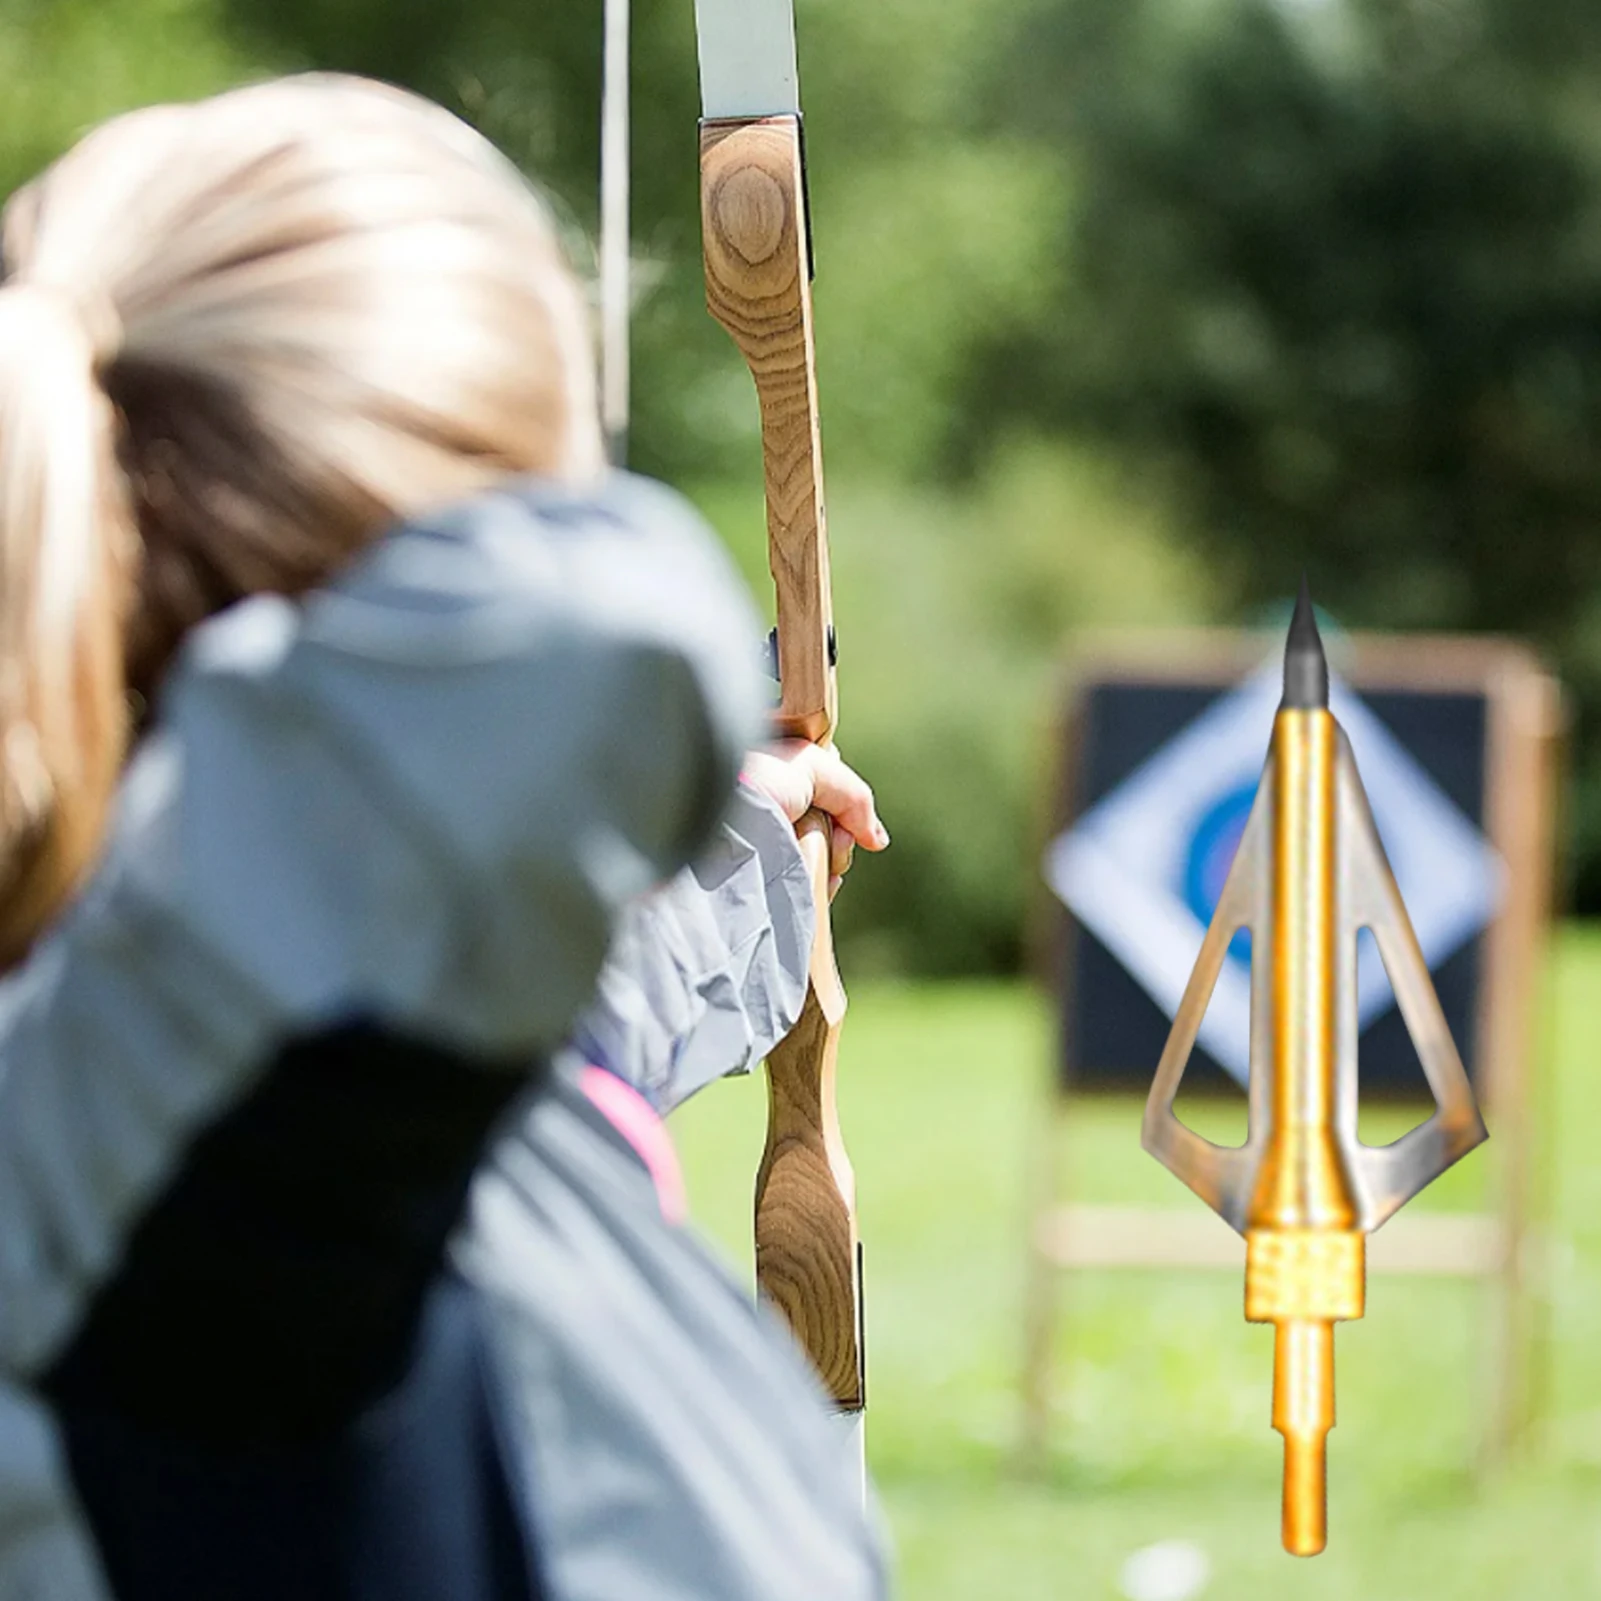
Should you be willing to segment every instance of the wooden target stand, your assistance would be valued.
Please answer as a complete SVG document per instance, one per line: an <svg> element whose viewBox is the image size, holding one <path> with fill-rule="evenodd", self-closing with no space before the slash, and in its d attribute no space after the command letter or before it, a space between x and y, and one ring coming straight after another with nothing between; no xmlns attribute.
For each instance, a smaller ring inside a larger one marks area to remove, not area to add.
<svg viewBox="0 0 1601 1601"><path fill-rule="evenodd" d="M1476 1468L1491 1473L1515 1450L1534 1418L1545 1304L1538 1221L1544 1215L1536 1066L1544 1024L1545 960L1555 881L1556 823L1565 723L1560 687L1527 648L1508 639L1360 634L1330 640L1331 666L1359 697L1386 692L1482 695L1485 708L1483 831L1506 865L1507 881L1500 912L1483 934L1473 1021L1476 1088L1492 1138L1483 1151L1491 1166L1488 1207L1480 1213L1430 1213L1413 1204L1370 1237L1369 1263L1372 1273L1479 1281L1486 1287L1483 1407ZM1244 1240L1201 1204L1176 1198L1172 1208L1098 1206L1075 1200L1067 1151L1075 1104L1084 1098L1056 1076L1034 1161L1026 1294L1021 1466L1034 1471L1045 1464L1057 1394L1056 1354L1071 1300L1064 1292L1073 1274L1104 1270L1229 1271L1244 1278ZM1071 825L1079 808L1073 791L1083 742L1086 692L1091 684L1186 685L1227 691L1260 667L1278 642L1252 632L1106 636L1086 643L1070 665L1055 747L1060 756L1049 838ZM1052 982L1067 969L1068 941L1081 937L1069 912L1041 893L1032 943L1037 975ZM1142 1161L1137 1116L1130 1119L1128 1161Z"/></svg>

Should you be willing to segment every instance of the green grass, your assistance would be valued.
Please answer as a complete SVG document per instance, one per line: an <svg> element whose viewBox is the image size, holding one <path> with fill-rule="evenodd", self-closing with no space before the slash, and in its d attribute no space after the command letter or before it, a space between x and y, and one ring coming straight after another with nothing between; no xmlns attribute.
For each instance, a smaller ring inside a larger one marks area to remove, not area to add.
<svg viewBox="0 0 1601 1601"><path fill-rule="evenodd" d="M1566 930L1555 949L1546 1034L1547 1161L1556 1259L1542 1416L1526 1456L1489 1486L1470 1474L1484 1388L1486 1288L1375 1278L1367 1318L1338 1332L1339 1424L1331 1439L1330 1550L1310 1563L1283 1556L1277 1540L1279 1441L1268 1426L1272 1331L1242 1322L1239 1281L1231 1274L1093 1273L1066 1283L1058 1413L1047 1472L1030 1481L1011 1467L1018 1426L1024 1246L1031 1164L1044 1125L1052 1024L1045 1002L1019 986L856 987L842 1057L842 1109L859 1181L868 1270L869 1456L893 1526L905 1601L1026 1601L1116 1597L1118 1568L1135 1549L1171 1537L1199 1542L1213 1565L1207 1596L1239 1601L1594 1601L1601 1588L1601 1099L1601 931ZM765 1110L758 1080L716 1086L675 1119L700 1224L748 1266L749 1195ZM1078 1199L1199 1205L1139 1149L1135 1101L1084 1106L1067 1137ZM1493 1141L1413 1205L1471 1207L1485 1195Z"/></svg>

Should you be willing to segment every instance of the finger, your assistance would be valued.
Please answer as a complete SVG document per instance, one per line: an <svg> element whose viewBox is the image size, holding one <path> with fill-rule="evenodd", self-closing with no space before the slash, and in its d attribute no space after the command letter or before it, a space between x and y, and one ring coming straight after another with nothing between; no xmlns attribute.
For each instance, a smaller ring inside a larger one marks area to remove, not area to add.
<svg viewBox="0 0 1601 1601"><path fill-rule="evenodd" d="M889 834L878 817L872 790L833 750L815 746L815 753L809 761L813 776L812 804L831 814L857 843L871 851L883 850L889 843Z"/></svg>
<svg viewBox="0 0 1601 1601"><path fill-rule="evenodd" d="M743 779L776 802L791 822L797 822L811 806L814 782L809 761L802 758L809 747L802 741L789 741L761 750L752 750L747 753L742 769Z"/></svg>
<svg viewBox="0 0 1601 1601"><path fill-rule="evenodd" d="M856 842L844 827L835 822L831 829L830 871L833 876L841 877L849 871Z"/></svg>
<svg viewBox="0 0 1601 1601"><path fill-rule="evenodd" d="M837 894L842 884L843 880L841 876L832 876L829 881L828 890L828 897L831 902Z"/></svg>

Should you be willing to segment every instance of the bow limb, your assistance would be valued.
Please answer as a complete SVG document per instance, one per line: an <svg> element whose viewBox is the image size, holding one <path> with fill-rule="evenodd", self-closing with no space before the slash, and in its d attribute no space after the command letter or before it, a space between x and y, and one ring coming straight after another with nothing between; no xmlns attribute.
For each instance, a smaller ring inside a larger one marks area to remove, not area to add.
<svg viewBox="0 0 1601 1601"><path fill-rule="evenodd" d="M777 652L782 694L776 720L780 733L825 743L832 735L837 715L832 616L816 384L804 175L798 115L704 122L701 135L702 219L709 310L733 337L753 375L761 414L770 565L777 597ZM839 1128L835 1091L837 1053L846 1000L834 965L828 898L829 819L811 812L799 828L817 906L817 933L805 1006L797 1027L769 1056L769 1129L755 1194L757 1280L789 1324L841 1411L860 1411L865 1403L860 1252L855 1215L854 1180Z"/></svg>

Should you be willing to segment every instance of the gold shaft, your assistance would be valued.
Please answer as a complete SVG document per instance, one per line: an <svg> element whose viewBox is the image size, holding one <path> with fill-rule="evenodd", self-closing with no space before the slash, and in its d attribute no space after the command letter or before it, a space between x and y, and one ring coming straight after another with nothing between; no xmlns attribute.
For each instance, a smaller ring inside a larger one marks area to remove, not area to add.
<svg viewBox="0 0 1601 1601"><path fill-rule="evenodd" d="M1336 725L1326 710L1285 709L1278 714L1274 734L1274 811L1271 974L1273 1044L1270 1135L1247 1219L1246 1317L1275 1324L1274 1428L1284 1436L1283 1541L1286 1551L1306 1557L1326 1547L1326 1440L1334 1421L1333 1323L1362 1315L1365 1284L1365 1250L1352 1183L1337 1139L1336 1008L1337 955Z"/></svg>
<svg viewBox="0 0 1601 1601"><path fill-rule="evenodd" d="M1326 711L1281 710L1274 731L1275 811L1272 954L1273 1024L1272 1138L1264 1159L1249 1218L1253 1228L1353 1228L1357 1214L1349 1178L1335 1140L1335 981L1336 875L1335 824L1336 726Z"/></svg>

